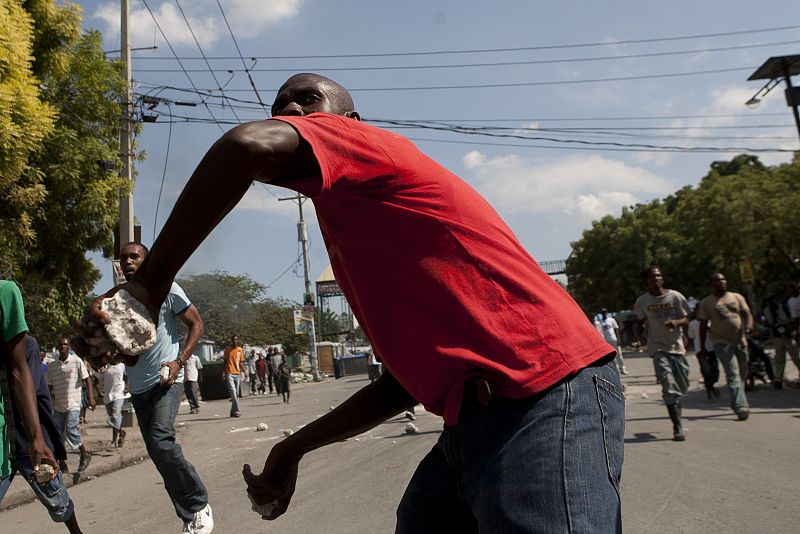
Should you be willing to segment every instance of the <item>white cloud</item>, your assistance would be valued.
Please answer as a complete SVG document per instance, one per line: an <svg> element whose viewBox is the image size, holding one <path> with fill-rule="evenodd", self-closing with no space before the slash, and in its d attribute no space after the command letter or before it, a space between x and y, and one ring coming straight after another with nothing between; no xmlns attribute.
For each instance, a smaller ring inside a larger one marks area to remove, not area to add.
<svg viewBox="0 0 800 534"><path fill-rule="evenodd" d="M565 213L587 222L607 214L617 213L622 207L668 193L674 189L669 181L642 168L630 166L621 161L611 160L599 155L565 157L552 163L537 164L514 155L489 158L475 150L464 156L463 163L468 170L472 171L473 183L499 210L509 213L541 213L548 212Z"/></svg>
<svg viewBox="0 0 800 534"><path fill-rule="evenodd" d="M297 207L296 203L288 201L278 201L278 197L283 198L296 195L294 192L284 189L256 183L250 187L245 195L236 206L237 210L255 211L282 216L289 218L296 218L298 213ZM312 220L316 217L314 211L310 204L304 204L308 208L303 211L307 219Z"/></svg>
<svg viewBox="0 0 800 534"><path fill-rule="evenodd" d="M256 35L267 26L295 16L299 10L302 0L227 0L222 4L226 15L237 38ZM222 38L226 38L229 33L215 0L185 0L180 4L202 48L211 47ZM149 5L159 25L173 46L194 45L194 40L183 17L173 1L162 3L156 6L156 2L151 0ZM130 15L130 34L132 47L151 46L154 42L163 44L163 39L146 7L139 5L132 8ZM103 32L108 36L118 35L120 30L120 16L119 3L100 4L93 17L104 22Z"/></svg>
<svg viewBox="0 0 800 534"><path fill-rule="evenodd" d="M226 15L236 35L241 35L245 37L257 35L264 27L293 17L298 14L302 0L227 0L224 4Z"/></svg>

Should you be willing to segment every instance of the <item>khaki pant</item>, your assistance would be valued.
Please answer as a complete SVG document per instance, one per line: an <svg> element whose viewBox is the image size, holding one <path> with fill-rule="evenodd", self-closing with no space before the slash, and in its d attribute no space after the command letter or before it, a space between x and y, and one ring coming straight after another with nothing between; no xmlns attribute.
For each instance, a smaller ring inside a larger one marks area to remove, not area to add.
<svg viewBox="0 0 800 534"><path fill-rule="evenodd" d="M784 377L785 363L785 357L787 351L799 372L800 370L800 351L794 340L790 338L776 336L773 338L773 342L775 349L775 380L782 381Z"/></svg>

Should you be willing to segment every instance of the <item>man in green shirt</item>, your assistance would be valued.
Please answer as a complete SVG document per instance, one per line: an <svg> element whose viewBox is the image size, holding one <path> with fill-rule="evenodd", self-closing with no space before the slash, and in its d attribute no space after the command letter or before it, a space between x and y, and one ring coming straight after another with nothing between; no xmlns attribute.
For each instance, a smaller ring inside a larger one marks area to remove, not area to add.
<svg viewBox="0 0 800 534"><path fill-rule="evenodd" d="M18 288L12 281L0 280L0 327L3 344L0 350L0 365L3 369L1 385L4 394L0 396L0 482L11 475L11 441L10 434L14 426L6 416L10 409L10 404L4 397L10 399L12 395L19 412L17 415L23 423L29 443L29 456L34 467L46 463L52 466L57 474L58 463L44 441L38 415L35 389L26 360L25 351L25 335L28 329L25 319L22 297Z"/></svg>

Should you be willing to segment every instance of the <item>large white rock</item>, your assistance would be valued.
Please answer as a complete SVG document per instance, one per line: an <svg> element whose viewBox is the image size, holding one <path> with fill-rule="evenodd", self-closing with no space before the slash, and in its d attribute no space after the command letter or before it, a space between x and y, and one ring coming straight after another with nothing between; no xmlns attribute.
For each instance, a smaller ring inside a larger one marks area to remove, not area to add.
<svg viewBox="0 0 800 534"><path fill-rule="evenodd" d="M152 346L156 339L156 326L151 319L147 308L132 295L121 288L117 293L101 302L101 309L109 315L110 323L104 326L106 333L116 346L118 352L128 355L139 355Z"/></svg>

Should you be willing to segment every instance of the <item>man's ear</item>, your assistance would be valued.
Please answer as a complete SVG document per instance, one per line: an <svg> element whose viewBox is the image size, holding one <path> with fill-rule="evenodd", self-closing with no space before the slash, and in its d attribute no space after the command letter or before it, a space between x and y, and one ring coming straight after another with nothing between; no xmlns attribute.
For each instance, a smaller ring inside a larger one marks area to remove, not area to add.
<svg viewBox="0 0 800 534"><path fill-rule="evenodd" d="M344 116L350 118L360 121L361 121L361 117L357 111L354 110L352 111L345 112Z"/></svg>

